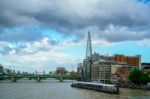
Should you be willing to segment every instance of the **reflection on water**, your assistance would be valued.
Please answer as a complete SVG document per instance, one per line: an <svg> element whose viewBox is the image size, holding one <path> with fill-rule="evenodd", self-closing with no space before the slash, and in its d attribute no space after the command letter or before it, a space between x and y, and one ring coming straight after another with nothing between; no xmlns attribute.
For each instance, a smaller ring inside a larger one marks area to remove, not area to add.
<svg viewBox="0 0 150 99"><path fill-rule="evenodd" d="M150 99L150 91L145 90L141 90L125 89L120 88L120 94L118 95L114 95L106 93L94 91L92 90L82 89L69 87L72 81L68 81L60 82L57 80L52 79L50 80L45 80L41 82L37 82L34 80L29 80L23 79L25 80L18 80L17 83L12 83L9 81L0 81L0 99Z"/></svg>

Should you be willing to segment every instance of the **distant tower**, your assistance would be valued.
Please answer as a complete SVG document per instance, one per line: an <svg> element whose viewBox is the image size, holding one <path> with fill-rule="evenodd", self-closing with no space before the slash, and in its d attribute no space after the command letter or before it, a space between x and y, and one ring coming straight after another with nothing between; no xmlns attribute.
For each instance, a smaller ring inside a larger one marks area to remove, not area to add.
<svg viewBox="0 0 150 99"><path fill-rule="evenodd" d="M87 44L86 49L86 58L92 55L92 50L91 37L89 30L88 32Z"/></svg>
<svg viewBox="0 0 150 99"><path fill-rule="evenodd" d="M86 50L86 59L83 60L83 80L86 81L91 81L91 71L92 57L92 50L91 37L89 30L88 33L87 43Z"/></svg>

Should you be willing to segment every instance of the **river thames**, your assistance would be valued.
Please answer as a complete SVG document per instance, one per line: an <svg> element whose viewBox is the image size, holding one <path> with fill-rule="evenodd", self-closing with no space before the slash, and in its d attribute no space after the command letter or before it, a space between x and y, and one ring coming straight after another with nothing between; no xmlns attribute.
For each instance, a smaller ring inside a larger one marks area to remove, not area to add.
<svg viewBox="0 0 150 99"><path fill-rule="evenodd" d="M11 83L10 81L0 81L0 99L150 99L150 91L145 90L129 89L124 88L120 88L120 94L118 95L114 95L106 93L94 91L92 90L83 89L75 88L70 87L72 81L68 81L60 82L57 80L45 80L41 82L37 82L34 80L19 80L15 83Z"/></svg>

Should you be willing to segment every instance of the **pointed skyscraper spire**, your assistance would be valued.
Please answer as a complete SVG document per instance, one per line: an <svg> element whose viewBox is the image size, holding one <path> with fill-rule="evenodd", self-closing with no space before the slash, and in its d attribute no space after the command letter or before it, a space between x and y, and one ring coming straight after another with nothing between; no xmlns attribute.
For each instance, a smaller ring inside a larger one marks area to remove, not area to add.
<svg viewBox="0 0 150 99"><path fill-rule="evenodd" d="M87 44L86 49L86 58L92 55L92 50L91 37L89 30L88 32Z"/></svg>

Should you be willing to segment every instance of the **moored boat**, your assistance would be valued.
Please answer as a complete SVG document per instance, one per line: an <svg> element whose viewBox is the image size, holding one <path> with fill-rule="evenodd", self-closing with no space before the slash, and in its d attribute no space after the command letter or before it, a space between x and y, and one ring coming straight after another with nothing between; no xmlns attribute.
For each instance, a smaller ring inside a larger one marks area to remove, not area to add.
<svg viewBox="0 0 150 99"><path fill-rule="evenodd" d="M74 82L70 85L73 87L76 87L86 89L94 90L103 92L110 93L119 94L119 86L118 85L104 84L100 83L88 82Z"/></svg>

